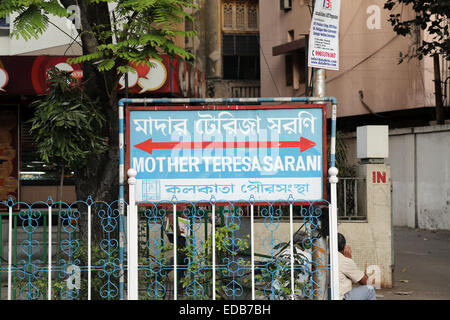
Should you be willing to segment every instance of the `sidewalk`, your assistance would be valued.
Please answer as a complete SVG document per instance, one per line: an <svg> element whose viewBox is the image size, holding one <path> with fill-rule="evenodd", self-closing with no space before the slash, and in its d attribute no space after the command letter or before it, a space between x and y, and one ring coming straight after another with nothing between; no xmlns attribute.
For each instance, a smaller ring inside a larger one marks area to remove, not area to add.
<svg viewBox="0 0 450 320"><path fill-rule="evenodd" d="M450 231L437 231L419 230L403 227L394 227L394 263L393 288L377 290L377 299L382 300L450 300Z"/></svg>

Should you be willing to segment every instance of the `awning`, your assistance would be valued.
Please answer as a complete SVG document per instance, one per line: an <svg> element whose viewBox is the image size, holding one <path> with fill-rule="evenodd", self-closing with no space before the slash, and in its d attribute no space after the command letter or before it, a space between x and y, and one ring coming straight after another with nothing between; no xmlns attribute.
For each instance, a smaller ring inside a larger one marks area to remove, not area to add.
<svg viewBox="0 0 450 320"><path fill-rule="evenodd" d="M272 52L273 56L275 56L287 54L292 54L299 50L307 48L306 47L306 41L305 37L299 39L276 46L272 48Z"/></svg>

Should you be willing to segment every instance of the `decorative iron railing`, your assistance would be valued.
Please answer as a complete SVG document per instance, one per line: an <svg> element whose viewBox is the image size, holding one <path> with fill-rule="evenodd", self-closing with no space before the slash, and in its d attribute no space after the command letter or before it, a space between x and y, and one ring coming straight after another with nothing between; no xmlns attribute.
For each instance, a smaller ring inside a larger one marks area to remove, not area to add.
<svg viewBox="0 0 450 320"><path fill-rule="evenodd" d="M220 203L213 199L208 203L201 203L171 200L164 203L152 203L138 207L139 230L138 235L138 299L224 299L228 300L253 299L269 300L286 299L321 299L328 290L324 278L329 267L319 222L327 217L329 204L325 201L293 205L299 202L291 199L256 206L253 200ZM126 222L130 207L127 203L94 201L90 199L69 204L54 202L51 198L47 201L29 204L11 201L0 202L1 240L1 260L2 299L36 300L41 299L71 300L94 299L127 299L129 264L126 247L129 231Z"/></svg>

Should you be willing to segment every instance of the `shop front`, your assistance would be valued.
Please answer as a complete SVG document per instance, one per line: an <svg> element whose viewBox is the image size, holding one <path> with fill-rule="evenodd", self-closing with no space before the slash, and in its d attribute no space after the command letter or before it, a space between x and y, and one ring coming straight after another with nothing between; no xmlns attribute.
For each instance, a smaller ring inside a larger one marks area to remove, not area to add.
<svg viewBox="0 0 450 320"><path fill-rule="evenodd" d="M47 70L52 66L71 72L72 76L78 79L83 79L82 65L68 63L69 56L0 56L0 202L12 197L15 201L21 201L31 203L37 201L46 201L50 195L54 200L59 200L59 173L55 167L49 166L41 161L33 137L29 135L30 126L29 121L33 114L33 109L30 105L38 96L46 93L47 87ZM193 65L189 63L163 55L161 60L151 60L152 66L132 65L137 73L128 73L128 92L129 96L144 97L204 97L206 88L204 74ZM66 172L63 190L63 201L70 202L75 200L73 173ZM119 88L121 95L125 96L125 75L119 81Z"/></svg>

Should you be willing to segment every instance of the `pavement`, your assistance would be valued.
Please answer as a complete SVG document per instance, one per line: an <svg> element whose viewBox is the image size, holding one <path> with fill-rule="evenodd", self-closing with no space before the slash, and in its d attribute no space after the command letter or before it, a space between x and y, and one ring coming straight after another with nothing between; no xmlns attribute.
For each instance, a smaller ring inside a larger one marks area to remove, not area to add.
<svg viewBox="0 0 450 320"><path fill-rule="evenodd" d="M393 287L385 289L376 290L378 300L450 300L450 231L446 230L438 230L434 231L415 229L404 227L394 227L394 262Z"/></svg>

